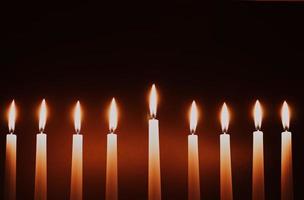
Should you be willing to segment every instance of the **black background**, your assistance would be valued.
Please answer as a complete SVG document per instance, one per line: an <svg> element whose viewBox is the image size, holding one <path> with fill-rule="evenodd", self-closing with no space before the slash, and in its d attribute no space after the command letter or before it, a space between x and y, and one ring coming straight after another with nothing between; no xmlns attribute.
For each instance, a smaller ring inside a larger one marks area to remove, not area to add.
<svg viewBox="0 0 304 200"><path fill-rule="evenodd" d="M303 199L304 169L303 147L304 143L303 110L303 60L304 48L303 9L300 4L292 3L287 4L247 2L215 3L187 1L163 2L138 1L85 3L75 2L26 2L1 5L0 83L1 132L0 139L0 196L4 196L5 135L7 131L7 109L12 99L15 99L19 112L15 131L18 136L17 169L17 199L33 199L34 189L35 151L35 135L38 131L37 110L42 98L46 98L49 114L46 129L48 136L48 199L69 199L72 134L74 132L71 113L77 99L81 101L84 113L83 127L84 141L84 199L103 199L105 190L105 166L107 122L106 112L112 96L117 98L120 114L118 129L119 199L145 199L147 195L147 124L148 112L147 95L152 83L156 83L160 97L159 107L162 183L163 199L187 199L187 135L189 131L187 115L191 101L195 99L199 106L201 115L198 128L200 151L201 189L203 199L219 199L219 136L220 132L219 113L222 103L226 101L231 110L232 118L230 122L234 199L251 199L252 132L254 128L252 116L252 107L256 99L260 99L265 112L262 128L264 132L266 199L280 199L280 133L282 129L279 112L283 101L287 99L292 111L291 128L293 136L295 199Z"/></svg>

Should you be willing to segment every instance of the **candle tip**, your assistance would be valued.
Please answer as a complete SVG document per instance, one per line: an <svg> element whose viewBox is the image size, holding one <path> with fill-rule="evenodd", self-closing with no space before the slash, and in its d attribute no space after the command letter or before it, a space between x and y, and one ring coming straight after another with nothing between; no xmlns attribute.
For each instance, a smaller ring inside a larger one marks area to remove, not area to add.
<svg viewBox="0 0 304 200"><path fill-rule="evenodd" d="M115 98L112 98L112 99L109 111L109 129L111 133L113 133L117 127L118 115L117 107L116 103Z"/></svg>
<svg viewBox="0 0 304 200"><path fill-rule="evenodd" d="M150 114L152 118L155 118L156 117L157 105L157 94L155 84L153 84L151 89L150 96L149 106L150 108Z"/></svg>
<svg viewBox="0 0 304 200"><path fill-rule="evenodd" d="M195 101L193 101L191 105L189 116L190 120L190 131L193 135L195 133L197 125L198 119L198 112L197 107Z"/></svg>
<svg viewBox="0 0 304 200"><path fill-rule="evenodd" d="M81 124L82 116L80 103L81 102L77 101L74 112L74 125L76 133L79 134L81 129Z"/></svg>
<svg viewBox="0 0 304 200"><path fill-rule="evenodd" d="M225 102L224 103L222 107L221 114L221 122L222 132L225 133L228 131L229 124L229 120L230 116L229 115L229 111L227 106Z"/></svg>
<svg viewBox="0 0 304 200"><path fill-rule="evenodd" d="M254 107L254 121L256 129L259 130L261 128L262 120L263 113L261 105L259 101L260 100L257 100Z"/></svg>
<svg viewBox="0 0 304 200"><path fill-rule="evenodd" d="M12 133L13 133L15 129L16 113L15 101L13 99L9 109L8 118L8 124L9 132Z"/></svg>
<svg viewBox="0 0 304 200"><path fill-rule="evenodd" d="M43 99L40 107L39 116L39 131L42 133L44 130L46 123L47 111L45 99Z"/></svg>
<svg viewBox="0 0 304 200"><path fill-rule="evenodd" d="M288 131L287 130L289 129L290 121L290 114L289 107L286 101L284 101L281 112L281 117L284 130Z"/></svg>

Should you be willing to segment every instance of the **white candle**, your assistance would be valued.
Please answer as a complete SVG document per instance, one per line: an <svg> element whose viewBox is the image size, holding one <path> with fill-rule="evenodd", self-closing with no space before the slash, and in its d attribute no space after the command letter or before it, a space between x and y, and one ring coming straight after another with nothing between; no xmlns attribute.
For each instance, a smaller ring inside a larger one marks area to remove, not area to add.
<svg viewBox="0 0 304 200"><path fill-rule="evenodd" d="M221 200L231 200L233 199L232 180L231 163L230 142L230 135L226 133L228 129L229 123L229 114L228 109L225 103L223 104L221 115L221 122L222 126L223 134L220 135L220 182Z"/></svg>
<svg viewBox="0 0 304 200"><path fill-rule="evenodd" d="M188 135L188 199L191 200L200 200L200 182L199 163L198 140L198 136L195 133L197 122L198 115L196 106L195 101L193 101L190 112L190 131L191 133L192 134Z"/></svg>
<svg viewBox="0 0 304 200"><path fill-rule="evenodd" d="M255 105L254 112L254 118L255 126L257 130L253 132L253 169L252 174L253 178L252 183L252 199L255 200L263 200L265 199L264 190L264 163L263 142L263 132L259 130L261 128L262 118L262 110L259 101L257 101Z"/></svg>
<svg viewBox="0 0 304 200"><path fill-rule="evenodd" d="M151 90L150 99L150 108L151 118L149 121L149 150L148 148L149 153L148 174L148 199L151 200L160 200L161 198L161 185L160 164L159 139L159 124L157 119L155 119L156 115L157 99L156 89L154 83Z"/></svg>
<svg viewBox="0 0 304 200"><path fill-rule="evenodd" d="M285 130L282 134L281 158L281 199L284 200L289 200L293 199L293 179L292 158L292 136L291 132L288 131L289 128L290 116L288 105L285 101L282 108L282 120L283 126Z"/></svg>
<svg viewBox="0 0 304 200"><path fill-rule="evenodd" d="M117 165L117 136L114 132L117 126L117 122L118 114L115 100L113 97L111 104L109 112L109 126L110 132L107 136L107 155L106 176L106 200L117 200L118 198L118 181L117 170L118 172Z"/></svg>
<svg viewBox="0 0 304 200"><path fill-rule="evenodd" d="M45 100L43 100L40 108L39 121L39 127L40 133L37 134L36 141L36 160L35 181L35 200L46 200L47 198L47 137L45 133L43 133L46 121L47 110L46 109Z"/></svg>
<svg viewBox="0 0 304 200"><path fill-rule="evenodd" d="M73 200L82 200L83 196L83 137L81 133L80 135L81 125L81 110L79 101L78 100L74 113L74 123L76 134L73 135L72 157L71 180L71 190L70 199Z"/></svg>
<svg viewBox="0 0 304 200"><path fill-rule="evenodd" d="M5 193L5 199L10 200L15 200L16 198L16 147L17 137L14 133L15 125L16 114L16 110L14 101L12 101L11 105L9 110L8 119L9 134L7 134L6 139L7 140L6 147L6 153L5 174L5 188L6 186Z"/></svg>

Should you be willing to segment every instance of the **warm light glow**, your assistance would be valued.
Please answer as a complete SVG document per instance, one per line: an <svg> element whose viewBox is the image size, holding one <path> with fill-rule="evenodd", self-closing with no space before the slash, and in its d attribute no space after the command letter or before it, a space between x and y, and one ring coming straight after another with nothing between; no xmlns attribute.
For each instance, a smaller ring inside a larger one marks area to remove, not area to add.
<svg viewBox="0 0 304 200"><path fill-rule="evenodd" d="M283 127L286 131L287 130L289 129L290 119L290 113L288 105L286 101L284 101L281 112L281 115Z"/></svg>
<svg viewBox="0 0 304 200"><path fill-rule="evenodd" d="M262 122L262 118L263 112L259 101L257 100L255 104L254 111L254 121L256 129L259 130L261 127Z"/></svg>
<svg viewBox="0 0 304 200"><path fill-rule="evenodd" d="M82 115L81 110L80 103L81 102L77 101L76 106L74 112L74 125L76 133L80 133L81 127L81 123Z"/></svg>
<svg viewBox="0 0 304 200"><path fill-rule="evenodd" d="M154 118L156 117L157 105L157 96L155 84L153 84L151 89L150 96L150 103L149 101L150 113L151 117Z"/></svg>
<svg viewBox="0 0 304 200"><path fill-rule="evenodd" d="M198 112L197 107L195 101L193 101L191 107L189 115L190 119L190 131L191 133L195 133L198 119Z"/></svg>
<svg viewBox="0 0 304 200"><path fill-rule="evenodd" d="M16 113L16 109L14 100L13 100L10 106L8 116L8 122L9 132L12 133L14 132L15 128Z"/></svg>
<svg viewBox="0 0 304 200"><path fill-rule="evenodd" d="M229 113L226 103L224 103L222 107L221 114L221 124L223 133L226 133L228 131L229 121Z"/></svg>
<svg viewBox="0 0 304 200"><path fill-rule="evenodd" d="M114 132L117 127L118 115L118 114L115 98L113 98L110 106L109 115L109 128L110 132Z"/></svg>
<svg viewBox="0 0 304 200"><path fill-rule="evenodd" d="M39 116L39 128L40 132L43 132L45 127L47 115L47 110L45 100L44 98L43 100L40 107Z"/></svg>

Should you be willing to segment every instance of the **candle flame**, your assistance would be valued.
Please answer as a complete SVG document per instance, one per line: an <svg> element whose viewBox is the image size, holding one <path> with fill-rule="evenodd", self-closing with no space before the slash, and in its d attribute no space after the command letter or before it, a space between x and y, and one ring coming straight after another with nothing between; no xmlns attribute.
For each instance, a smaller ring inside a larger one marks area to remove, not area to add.
<svg viewBox="0 0 304 200"><path fill-rule="evenodd" d="M118 115L118 114L115 98L113 98L111 102L109 113L109 128L110 132L114 132L117 127Z"/></svg>
<svg viewBox="0 0 304 200"><path fill-rule="evenodd" d="M45 99L43 99L40 107L39 116L39 128L40 132L43 132L45 127L47 115L47 111Z"/></svg>
<svg viewBox="0 0 304 200"><path fill-rule="evenodd" d="M256 129L259 130L261 128L262 120L263 113L260 102L259 101L258 99L255 104L254 111L254 121Z"/></svg>
<svg viewBox="0 0 304 200"><path fill-rule="evenodd" d="M157 105L157 94L155 84L153 84L151 89L150 96L150 103L149 101L150 113L151 117L154 118L156 117Z"/></svg>
<svg viewBox="0 0 304 200"><path fill-rule="evenodd" d="M198 112L197 107L195 101L193 101L191 107L189 115L190 119L190 131L191 133L195 133L198 120Z"/></svg>
<svg viewBox="0 0 304 200"><path fill-rule="evenodd" d="M224 103L222 107L221 114L221 122L222 132L225 133L228 131L229 122L229 118L230 118L228 109L226 103Z"/></svg>
<svg viewBox="0 0 304 200"><path fill-rule="evenodd" d="M288 105L286 101L284 101L281 112L281 115L283 127L286 131L287 130L289 129L290 119L290 113Z"/></svg>
<svg viewBox="0 0 304 200"><path fill-rule="evenodd" d="M81 111L80 103L81 102L77 101L74 112L74 125L76 133L80 133L81 127L82 114Z"/></svg>
<svg viewBox="0 0 304 200"><path fill-rule="evenodd" d="M13 100L10 106L8 116L8 122L9 132L12 133L14 132L15 128L16 112L15 101Z"/></svg>

